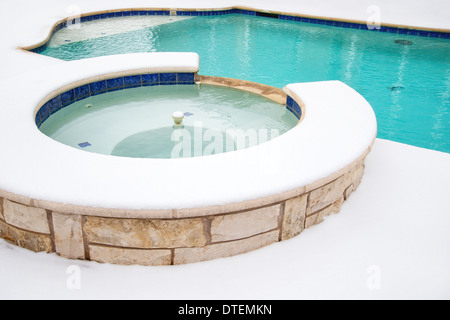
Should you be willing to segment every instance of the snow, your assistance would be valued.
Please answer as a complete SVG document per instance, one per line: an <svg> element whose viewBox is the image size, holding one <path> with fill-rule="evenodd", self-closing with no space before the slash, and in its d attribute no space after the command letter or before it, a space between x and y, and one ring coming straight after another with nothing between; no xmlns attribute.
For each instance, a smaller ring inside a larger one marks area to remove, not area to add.
<svg viewBox="0 0 450 320"><path fill-rule="evenodd" d="M36 254L0 241L0 299L195 299L450 299L450 237L448 231L450 224L450 205L447 200L450 177L449 155L378 139L375 144L373 152L368 156L365 176L359 188L343 206L341 212L328 218L321 224L306 230L299 237L272 245L243 255L189 265L158 267L120 266L68 260L53 254ZM72 278L67 272L70 266L80 267L81 290L67 288L66 282Z"/></svg>
<svg viewBox="0 0 450 320"><path fill-rule="evenodd" d="M450 155L378 139L367 159L365 176L359 188L343 206L340 214L328 218L324 223L307 230L300 236L244 255L184 266L158 267L118 266L67 260L52 254L36 254L0 241L0 299L281 299L450 299L450 214L450 205L447 199L450 181ZM245 1L208 0L130 1L111 0L107 1L69 0L49 1L9 0L1 2L0 21L2 29L15 31L3 33L0 45L1 71L4 80L14 81L13 75L22 75L34 69L44 69L65 63L51 58L15 51L18 45L32 44L46 38L52 24L67 15L69 6L75 4L85 12L111 8L127 8L135 6L186 7L223 7L233 4L251 5L255 7L365 20L369 5L380 5L382 22L450 29L448 15L450 4L445 0L421 1L356 0L338 1L279 0L275 3L267 0ZM81 290L68 289L70 265L80 267Z"/></svg>

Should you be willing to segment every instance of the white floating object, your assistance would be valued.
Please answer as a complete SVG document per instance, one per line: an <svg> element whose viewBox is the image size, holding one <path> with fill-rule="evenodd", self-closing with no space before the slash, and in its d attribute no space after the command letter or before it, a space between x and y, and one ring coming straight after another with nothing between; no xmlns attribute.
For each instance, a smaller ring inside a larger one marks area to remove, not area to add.
<svg viewBox="0 0 450 320"><path fill-rule="evenodd" d="M183 112L179 111L173 113L172 117L174 121L176 126L181 126L185 116Z"/></svg>

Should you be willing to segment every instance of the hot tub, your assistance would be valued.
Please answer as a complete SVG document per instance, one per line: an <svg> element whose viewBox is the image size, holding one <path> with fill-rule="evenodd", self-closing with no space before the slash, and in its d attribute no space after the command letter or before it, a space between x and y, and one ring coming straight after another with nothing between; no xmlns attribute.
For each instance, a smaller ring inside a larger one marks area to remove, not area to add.
<svg viewBox="0 0 450 320"><path fill-rule="evenodd" d="M373 110L364 98L345 84L335 81L287 85L283 90L238 80L198 76L198 55L193 53L152 53L114 56L70 62L58 67L18 76L16 80L2 83L5 94L0 99L0 140L2 147L0 162L0 236L33 251L55 252L63 257L121 264L166 265L192 263L244 253L278 241L289 239L321 221L328 215L339 210L342 204L360 184L364 170L364 161L376 137L376 120ZM89 93L75 88L88 88L90 96L108 92L107 80L122 78L132 85L134 77L151 74L165 74L171 85L180 85L178 74L193 74L193 85L209 85L230 87L261 95L284 104L277 106L297 117L297 125L274 139L242 150L198 157L167 159L115 156L90 152L58 142L42 133L39 128L48 118Z"/></svg>

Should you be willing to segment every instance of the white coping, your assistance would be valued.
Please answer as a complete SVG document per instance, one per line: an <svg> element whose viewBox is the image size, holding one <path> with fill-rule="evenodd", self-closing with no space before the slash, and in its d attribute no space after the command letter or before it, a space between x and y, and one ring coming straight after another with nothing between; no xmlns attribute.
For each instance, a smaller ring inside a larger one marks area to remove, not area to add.
<svg viewBox="0 0 450 320"><path fill-rule="evenodd" d="M0 96L0 189L34 199L83 206L122 209L177 209L203 207L227 204L269 196L310 184L332 174L350 164L364 153L373 142L377 129L375 114L366 100L350 87L338 81L296 84L290 85L286 88L299 97L306 104L306 116L302 123L287 133L271 141L249 149L212 156L184 159L137 159L108 156L78 150L59 143L41 133L34 123L34 111L43 98L61 86L100 74L123 71L127 69L141 69L192 72L198 71L198 55L194 53L149 53L122 55L75 61L42 70L20 75L1 84L4 93Z"/></svg>

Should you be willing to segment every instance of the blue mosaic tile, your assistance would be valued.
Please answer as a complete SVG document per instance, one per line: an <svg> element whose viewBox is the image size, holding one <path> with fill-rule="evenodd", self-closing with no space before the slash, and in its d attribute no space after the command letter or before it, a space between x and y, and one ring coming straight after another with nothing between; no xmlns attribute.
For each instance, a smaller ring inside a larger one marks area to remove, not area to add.
<svg viewBox="0 0 450 320"><path fill-rule="evenodd" d="M123 14L123 16L131 16L131 11L124 11Z"/></svg>
<svg viewBox="0 0 450 320"><path fill-rule="evenodd" d="M114 15L116 17L122 17L123 15L123 13L121 12L115 12Z"/></svg>
<svg viewBox="0 0 450 320"><path fill-rule="evenodd" d="M446 39L450 39L450 33L441 33L440 39L441 38Z"/></svg>
<svg viewBox="0 0 450 320"><path fill-rule="evenodd" d="M287 96L287 103L286 101L287 106L288 106L292 107L294 102L294 100L289 96Z"/></svg>
<svg viewBox="0 0 450 320"><path fill-rule="evenodd" d="M85 86L78 87L73 90L74 92L75 100L78 101L86 98L90 96L90 90L89 85L83 85Z"/></svg>
<svg viewBox="0 0 450 320"><path fill-rule="evenodd" d="M141 11L140 10L139 15L144 16L148 15L148 12L146 11Z"/></svg>
<svg viewBox="0 0 450 320"><path fill-rule="evenodd" d="M388 33L398 33L398 29L396 28L394 28L388 27Z"/></svg>
<svg viewBox="0 0 450 320"><path fill-rule="evenodd" d="M86 19L86 21L90 21L88 22L93 21L93 16L87 16Z"/></svg>
<svg viewBox="0 0 450 320"><path fill-rule="evenodd" d="M429 37L435 38L439 38L440 34L441 33L435 32L429 32Z"/></svg>
<svg viewBox="0 0 450 320"><path fill-rule="evenodd" d="M115 17L115 13L111 12L112 13L108 13L107 16L109 18L114 18Z"/></svg>
<svg viewBox="0 0 450 320"><path fill-rule="evenodd" d="M82 148L86 148L92 145L88 142L82 142L84 143L79 143L78 146Z"/></svg>
<svg viewBox="0 0 450 320"><path fill-rule="evenodd" d="M42 122L40 118L40 114L38 111L35 117L35 124L36 124L38 128L42 125Z"/></svg>
<svg viewBox="0 0 450 320"><path fill-rule="evenodd" d="M194 83L195 81L195 77L193 73L178 73L177 76L177 82L180 83Z"/></svg>
<svg viewBox="0 0 450 320"><path fill-rule="evenodd" d="M93 20L99 20L100 19L100 15L94 15L93 18Z"/></svg>
<svg viewBox="0 0 450 320"><path fill-rule="evenodd" d="M107 19L108 17L108 15L106 14L101 14L100 17L100 19Z"/></svg>
<svg viewBox="0 0 450 320"><path fill-rule="evenodd" d="M62 105L62 101L61 96L57 96L48 102L48 105L50 114L53 114L61 109L65 105ZM73 100L72 103L74 102Z"/></svg>
<svg viewBox="0 0 450 320"><path fill-rule="evenodd" d="M75 102L75 98L74 91L72 90L68 90L70 91L65 92L62 94L61 95L61 105L63 108Z"/></svg>
<svg viewBox="0 0 450 320"><path fill-rule="evenodd" d="M156 15L157 12L155 11L147 11L147 14L150 15Z"/></svg>
<svg viewBox="0 0 450 320"><path fill-rule="evenodd" d="M97 82L90 84L90 88L91 96L94 96L100 94L105 93L107 89L106 85L106 81L100 81L98 82Z"/></svg>
<svg viewBox="0 0 450 320"><path fill-rule="evenodd" d="M160 84L162 85L167 84L165 85L176 84L177 82L177 74L175 73L161 73L160 76Z"/></svg>
<svg viewBox="0 0 450 320"><path fill-rule="evenodd" d="M286 105L287 105L287 109L297 117L297 119L301 119L302 112L300 107L296 101L292 98L289 96L287 96L287 100Z"/></svg>
<svg viewBox="0 0 450 320"><path fill-rule="evenodd" d="M297 115L301 117L302 112L300 107L296 102L294 105L294 110L296 114L297 112Z"/></svg>
<svg viewBox="0 0 450 320"><path fill-rule="evenodd" d="M132 11L131 14L131 16L138 16L139 15L139 11Z"/></svg>
<svg viewBox="0 0 450 320"><path fill-rule="evenodd" d="M133 76L127 76L123 78L124 80L124 87L127 88L140 87L141 85L141 77L140 75L137 75Z"/></svg>
<svg viewBox="0 0 450 320"><path fill-rule="evenodd" d="M367 30L365 31L369 30L369 27L366 23L365 25L363 24L361 25L360 26L361 31L362 30ZM373 28L372 25L371 27Z"/></svg>
<svg viewBox="0 0 450 320"><path fill-rule="evenodd" d="M50 116L50 110L48 104L45 104L39 111L40 115L41 123L45 122Z"/></svg>
<svg viewBox="0 0 450 320"><path fill-rule="evenodd" d="M163 15L163 12L161 11L155 11L155 14L158 15Z"/></svg>
<svg viewBox="0 0 450 320"><path fill-rule="evenodd" d="M116 90L121 89L124 87L124 79L122 78L114 78L116 79L111 79L106 81L107 89L107 91L112 91Z"/></svg>
<svg viewBox="0 0 450 320"><path fill-rule="evenodd" d="M159 74L143 74L142 77L142 86L152 86L159 85Z"/></svg>

